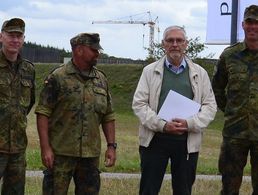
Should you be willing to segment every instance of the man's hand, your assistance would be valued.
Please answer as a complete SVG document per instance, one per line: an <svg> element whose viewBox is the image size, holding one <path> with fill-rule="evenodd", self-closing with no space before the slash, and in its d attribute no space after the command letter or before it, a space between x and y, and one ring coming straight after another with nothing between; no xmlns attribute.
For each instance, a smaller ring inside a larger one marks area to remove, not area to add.
<svg viewBox="0 0 258 195"><path fill-rule="evenodd" d="M187 132L188 128L188 126L186 120L177 118L173 119L165 124L164 128L164 132L167 133L172 134L181 135L186 132Z"/></svg>
<svg viewBox="0 0 258 195"><path fill-rule="evenodd" d="M116 157L116 149L113 147L108 147L105 153L105 165L106 167L110 167L115 165Z"/></svg>
<svg viewBox="0 0 258 195"><path fill-rule="evenodd" d="M53 148L50 147L42 149L41 155L42 161L42 162L44 165L45 166L49 169L52 169L53 167L54 158L54 154L52 149Z"/></svg>

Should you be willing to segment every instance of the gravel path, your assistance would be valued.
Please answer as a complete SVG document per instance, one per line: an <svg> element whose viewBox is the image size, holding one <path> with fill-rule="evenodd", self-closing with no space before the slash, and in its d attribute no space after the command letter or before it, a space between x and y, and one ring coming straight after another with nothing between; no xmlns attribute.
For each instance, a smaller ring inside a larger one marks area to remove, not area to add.
<svg viewBox="0 0 258 195"><path fill-rule="evenodd" d="M124 179L133 178L140 178L140 174L134 173L130 174L126 173L111 173L103 172L102 174L101 172L101 177L106 178L116 178L121 179L126 178ZM220 180L221 178L221 176L219 175L197 175L197 179L208 180ZM26 176L29 177L43 177L43 175L42 171L26 171ZM249 176L245 176L244 175L243 180L247 181L251 181L251 177ZM164 178L166 180L171 179L171 175L170 174L166 174Z"/></svg>

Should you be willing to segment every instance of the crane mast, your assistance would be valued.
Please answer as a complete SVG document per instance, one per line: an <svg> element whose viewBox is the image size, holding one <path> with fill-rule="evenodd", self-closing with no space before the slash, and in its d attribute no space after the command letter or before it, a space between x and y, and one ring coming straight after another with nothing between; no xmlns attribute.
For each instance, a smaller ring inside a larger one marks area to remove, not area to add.
<svg viewBox="0 0 258 195"><path fill-rule="evenodd" d="M154 21L151 19L151 15L150 12L147 12L147 13L149 16L149 20L133 20L131 15L130 17L130 20L110 20L96 21L92 21L92 24L141 24L145 26L147 23L149 26L149 56L152 57L154 52L154 34L156 25L158 21L158 16ZM159 33L159 29L157 26L158 31Z"/></svg>

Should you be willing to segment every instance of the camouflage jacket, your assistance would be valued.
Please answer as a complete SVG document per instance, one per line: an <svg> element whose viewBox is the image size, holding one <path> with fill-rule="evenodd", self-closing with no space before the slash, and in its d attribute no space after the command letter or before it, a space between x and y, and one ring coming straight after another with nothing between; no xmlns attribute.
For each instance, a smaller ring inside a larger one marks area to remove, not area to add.
<svg viewBox="0 0 258 195"><path fill-rule="evenodd" d="M218 106L224 113L225 117L225 122L223 132L223 136L237 138L242 138L254 140L258 140L258 51L251 51L246 47L245 43L238 43L225 49L221 55L217 65L215 69L212 84Z"/></svg>
<svg viewBox="0 0 258 195"><path fill-rule="evenodd" d="M111 97L108 88L108 84L105 75L94 67L87 79L83 79L79 74L79 73L70 60L67 64L63 64L52 72L45 81L45 85L40 95L39 103L35 111L36 114L43 114L49 118L49 142L55 154L79 157L95 157L100 155L101 143L99 125L115 119L111 102Z"/></svg>
<svg viewBox="0 0 258 195"><path fill-rule="evenodd" d="M0 53L0 152L9 153L15 153L24 152L26 148L27 144L26 128L27 124L27 115L31 109L35 101L35 72L33 64L27 61L22 59L19 55L17 60L13 66L8 60L7 60L2 51Z"/></svg>

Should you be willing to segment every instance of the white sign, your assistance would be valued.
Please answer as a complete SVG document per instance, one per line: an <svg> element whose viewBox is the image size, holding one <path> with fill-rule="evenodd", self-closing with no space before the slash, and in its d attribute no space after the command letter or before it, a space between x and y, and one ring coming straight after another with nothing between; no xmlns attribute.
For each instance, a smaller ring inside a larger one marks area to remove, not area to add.
<svg viewBox="0 0 258 195"><path fill-rule="evenodd" d="M230 44L231 28L231 20L232 4L232 0L208 0L208 12L207 25L206 40L206 44ZM237 41L242 41L244 38L244 33L242 29L242 24L244 12L245 8L253 4L258 5L258 0L238 0L238 4L237 29Z"/></svg>

